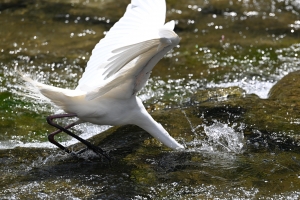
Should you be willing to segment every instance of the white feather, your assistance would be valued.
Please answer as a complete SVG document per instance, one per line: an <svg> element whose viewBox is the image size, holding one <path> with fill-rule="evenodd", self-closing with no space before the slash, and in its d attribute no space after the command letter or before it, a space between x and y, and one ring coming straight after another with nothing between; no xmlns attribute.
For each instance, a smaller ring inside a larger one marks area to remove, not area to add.
<svg viewBox="0 0 300 200"><path fill-rule="evenodd" d="M161 125L156 122L146 110L141 101L136 94L146 83L153 68L157 63L165 54L179 43L180 39L173 30L175 23L172 21L164 25L166 10L165 0L132 0L131 4L129 4L124 15L110 30L106 35L95 47L88 63L86 69L75 90L64 89L40 83L22 75L23 79L30 83L43 95L48 98L55 104L68 113L76 114L81 122L89 122L101 125L113 125L134 124L141 127L167 146L173 149L182 149L183 146L176 142Z"/></svg>
<svg viewBox="0 0 300 200"><path fill-rule="evenodd" d="M153 0L149 1L141 0L133 0L127 7L127 9L124 15L110 30L106 35L95 47L82 77L79 81L79 86L75 89L84 90L88 87L93 88L96 86L105 84L106 75L104 73L107 69L107 65L111 66L109 60L111 57L115 56L113 51L122 47L143 42L149 40L159 38L158 32L159 28L163 27L165 20L166 6L164 0ZM119 70L108 69L109 71L114 72ZM113 73L109 74L113 76Z"/></svg>

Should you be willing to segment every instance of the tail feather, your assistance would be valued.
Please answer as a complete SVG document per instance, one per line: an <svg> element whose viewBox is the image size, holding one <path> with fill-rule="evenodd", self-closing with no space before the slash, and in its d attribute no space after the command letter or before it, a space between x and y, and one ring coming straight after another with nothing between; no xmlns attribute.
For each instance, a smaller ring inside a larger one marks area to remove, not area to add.
<svg viewBox="0 0 300 200"><path fill-rule="evenodd" d="M83 92L76 90L65 89L41 83L37 81L32 79L29 75L26 75L19 71L17 71L25 82L29 83L19 87L24 89L21 94L23 96L29 97L34 99L36 100L40 100L54 103L54 104L67 112L70 112L68 108L68 106L73 104L79 101L85 97L85 92Z"/></svg>
<svg viewBox="0 0 300 200"><path fill-rule="evenodd" d="M22 73L22 72L17 69L14 70L17 72L24 82L20 83L17 87L16 95L17 94L21 96L27 97L34 100L35 102L42 103L51 103L50 99L45 97L40 91L38 85L40 84L38 81L34 80L27 74Z"/></svg>

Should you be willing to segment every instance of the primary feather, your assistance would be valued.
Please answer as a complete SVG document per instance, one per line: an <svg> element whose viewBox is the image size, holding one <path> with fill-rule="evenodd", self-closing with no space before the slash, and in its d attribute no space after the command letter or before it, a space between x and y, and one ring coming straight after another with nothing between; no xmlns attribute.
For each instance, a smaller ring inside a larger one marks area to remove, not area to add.
<svg viewBox="0 0 300 200"><path fill-rule="evenodd" d="M162 46L160 39L162 38L160 35L161 30L164 26L166 9L165 0L154 0L150 1L140 0L134 0L127 7L127 9L124 15L110 30L102 40L95 46L85 71L77 86L76 90L80 90L95 94L95 91L99 91L99 97L115 87L111 83L111 81L121 77L124 79L124 73L117 74L123 67L127 70L136 65L134 62L148 50L155 46L157 47ZM164 28L172 31L173 27L168 22ZM120 94L117 98L123 98ZM102 91L98 90L103 87ZM115 85L117 87L117 81ZM124 98L127 98L125 94Z"/></svg>

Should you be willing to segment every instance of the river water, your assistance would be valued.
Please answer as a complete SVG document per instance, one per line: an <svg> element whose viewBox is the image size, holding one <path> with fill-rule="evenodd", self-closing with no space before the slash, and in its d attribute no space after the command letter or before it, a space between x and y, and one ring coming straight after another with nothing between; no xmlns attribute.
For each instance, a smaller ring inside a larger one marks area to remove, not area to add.
<svg viewBox="0 0 300 200"><path fill-rule="evenodd" d="M110 150L114 159L111 164L88 151L78 158L64 154L47 141L47 134L54 130L45 122L45 117L60 110L44 102L22 97L17 94L23 92L21 80L14 70L16 67L42 82L65 88L74 88L81 76L94 46L122 15L129 1L97 0L31 0L26 2L17 0L0 0L0 170L1 176L0 199L177 199L300 199L300 159L299 148L295 147L289 149L271 145L262 138L248 138L244 128L250 124L237 124L229 120L225 122L217 118L211 123L206 123L205 116L199 113L202 123L196 122L183 108L180 112L182 117L175 122L170 122L163 125L170 130L178 124L185 124L177 139L188 148L184 152L173 152L149 139L148 135L135 127L129 126L112 128L108 126L101 127L89 124L81 125L75 129L84 138L91 138L106 130L113 132L102 144ZM289 73L300 69L300 45L299 40L300 18L300 1L283 0L213 0L209 1L195 0L167 0L167 20L176 20L176 31L181 38L180 45L167 55L154 69L148 84L139 94L148 108L180 108L196 91L237 86L245 90L246 95L253 93L264 99L268 98L269 90L276 82ZM76 145L76 141L62 134L57 138L67 146ZM136 132L134 137L128 132Z"/></svg>

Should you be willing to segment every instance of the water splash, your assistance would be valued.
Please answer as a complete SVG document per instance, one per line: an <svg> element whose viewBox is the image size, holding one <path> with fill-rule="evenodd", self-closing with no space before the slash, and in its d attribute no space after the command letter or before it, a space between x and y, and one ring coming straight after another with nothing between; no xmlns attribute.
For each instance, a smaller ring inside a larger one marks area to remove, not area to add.
<svg viewBox="0 0 300 200"><path fill-rule="evenodd" d="M225 152L242 153L244 145L244 135L243 131L246 125L243 124L239 125L235 123L231 125L232 124L223 123L216 120L210 125L203 124L195 126L194 127L184 111L183 110L183 114L184 114L191 127L191 131L195 134L195 138L193 141L186 143L191 151L196 151L219 152ZM200 134L204 134L198 129L202 129L206 136L206 140L200 139Z"/></svg>
<svg viewBox="0 0 300 200"><path fill-rule="evenodd" d="M244 135L242 131L242 128L237 126L237 124L233 124L232 127L227 124L222 123L217 121L215 121L212 125L208 126L204 126L204 131L208 138L206 142L202 144L202 149L204 150L213 151L230 152L241 153L244 146ZM236 126L237 127L238 131L235 130Z"/></svg>

